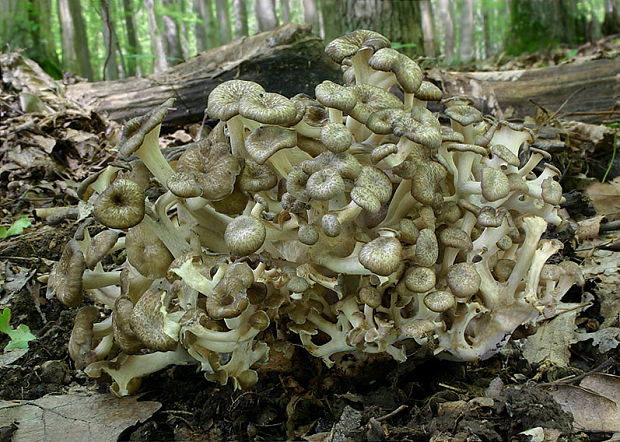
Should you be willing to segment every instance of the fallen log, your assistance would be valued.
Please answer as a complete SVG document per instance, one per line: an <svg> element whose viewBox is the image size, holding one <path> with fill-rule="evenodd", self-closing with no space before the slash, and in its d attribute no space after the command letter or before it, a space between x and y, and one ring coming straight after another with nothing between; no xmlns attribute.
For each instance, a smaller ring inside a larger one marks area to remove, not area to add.
<svg viewBox="0 0 620 442"><path fill-rule="evenodd" d="M202 120L208 93L221 82L235 78L259 82L266 90L290 97L298 93L314 94L314 87L323 80L342 81L340 69L325 55L323 42L310 32L310 27L305 25L287 24L273 31L257 34L208 51L165 71L142 78L130 78L122 80L90 83L79 83L67 86L67 96L100 112L107 113L109 118L120 121L145 113L171 96L176 97L176 109L168 114L165 124L174 125ZM535 114L538 104L554 112L568 99L560 115L572 119L594 123L618 120L620 115L620 99L619 86L620 57L608 59L602 58L544 68L493 72L454 72L431 68L429 78L442 86L448 95L462 94L474 97L477 107L485 112L501 116L510 107L514 108L514 116L521 117Z"/></svg>

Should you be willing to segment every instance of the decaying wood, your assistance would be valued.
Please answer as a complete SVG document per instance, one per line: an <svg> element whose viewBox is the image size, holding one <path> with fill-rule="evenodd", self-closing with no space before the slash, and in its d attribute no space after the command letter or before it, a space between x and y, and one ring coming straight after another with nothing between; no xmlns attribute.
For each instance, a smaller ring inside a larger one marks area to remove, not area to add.
<svg viewBox="0 0 620 442"><path fill-rule="evenodd" d="M98 111L106 112L113 120L125 120L145 113L171 96L177 97L176 110L170 112L166 121L169 125L202 119L208 93L221 82L235 78L256 81L269 91L277 92L290 97L298 93L314 94L314 86L324 80L341 81L340 69L324 54L324 43L311 33L307 25L288 24L273 31L257 34L208 51L165 71L145 77L94 83L80 83L68 86L67 96ZM539 104L554 113L566 102L559 116L594 123L618 120L620 108L620 57L593 59L551 67L497 72L453 72L437 69L430 70L429 78L441 84L448 95L460 94L474 96L478 109L500 116L510 107L514 108L514 116L534 115Z"/></svg>
<svg viewBox="0 0 620 442"><path fill-rule="evenodd" d="M67 96L98 111L107 113L110 118L116 120L125 120L145 113L172 96L176 97L176 109L169 113L165 123L172 124L202 120L208 92L221 83L231 79L241 79L259 82L267 91L279 93L289 97L299 93L314 95L314 87L324 80L340 81L341 77L340 68L325 55L322 40L310 32L310 26L289 24L272 31L254 35L205 52L185 62L164 71L142 78L129 78L124 80L90 83L78 83L67 87Z"/></svg>
<svg viewBox="0 0 620 442"><path fill-rule="evenodd" d="M620 56L609 59L604 58L587 60L550 67L519 70L488 72L446 72L435 69L431 71L431 78L443 84L444 90L451 95L460 94L474 97L478 108L487 113L492 113L499 116L510 107L514 108L514 115L521 117L536 114L537 106L541 106L554 113L564 104L558 115L566 118L593 123L599 123L620 120Z"/></svg>

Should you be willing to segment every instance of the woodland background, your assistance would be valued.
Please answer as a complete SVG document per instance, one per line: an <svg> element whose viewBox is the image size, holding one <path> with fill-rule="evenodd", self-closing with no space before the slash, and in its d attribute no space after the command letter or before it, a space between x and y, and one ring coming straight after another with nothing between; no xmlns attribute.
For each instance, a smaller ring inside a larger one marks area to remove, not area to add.
<svg viewBox="0 0 620 442"><path fill-rule="evenodd" d="M437 0L415 1L378 0L1 0L0 5L0 51L24 48L24 55L35 60L56 79L71 73L90 81L111 80L160 72L199 53L258 32L269 30L288 22L313 24L313 31L327 41L354 29L368 28L382 33L393 41L393 46L411 56L436 58L441 65L464 65L495 57L499 65L502 57L532 52L549 52L561 44L577 46L620 31L620 0Z"/></svg>

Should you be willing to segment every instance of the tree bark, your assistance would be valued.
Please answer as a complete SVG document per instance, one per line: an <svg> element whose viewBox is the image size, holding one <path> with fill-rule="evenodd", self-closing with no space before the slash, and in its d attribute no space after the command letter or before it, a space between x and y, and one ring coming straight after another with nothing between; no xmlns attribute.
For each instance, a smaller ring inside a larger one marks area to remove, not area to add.
<svg viewBox="0 0 620 442"><path fill-rule="evenodd" d="M316 0L303 0L303 7L304 23L307 24L312 25L315 34L320 35L320 27L318 9Z"/></svg>
<svg viewBox="0 0 620 442"><path fill-rule="evenodd" d="M280 8L282 17L282 21L284 25L285 24L291 22L290 0L280 0Z"/></svg>
<svg viewBox="0 0 620 442"><path fill-rule="evenodd" d="M123 7L125 27L127 39L127 72L129 76L141 75L140 65L138 58L141 53L140 43L137 37L136 27L134 19L134 12L132 0L123 0Z"/></svg>
<svg viewBox="0 0 620 442"><path fill-rule="evenodd" d="M461 15L461 26L459 52L459 61L462 63L468 63L474 59L474 27L473 0L463 0L462 2Z"/></svg>
<svg viewBox="0 0 620 442"><path fill-rule="evenodd" d="M228 11L228 0L215 0L216 10L216 14L217 20L219 24L219 33L220 45L230 42L232 38L230 18Z"/></svg>
<svg viewBox="0 0 620 442"><path fill-rule="evenodd" d="M275 8L275 0L255 0L254 7L256 17L258 25L259 32L268 31L274 29L278 26L278 19L276 15Z"/></svg>
<svg viewBox="0 0 620 442"><path fill-rule="evenodd" d="M58 0L58 7L61 29L61 34L63 69L66 71L70 71L91 80L93 79L93 73L90 61L90 56L86 31L82 14L81 3L69 0Z"/></svg>
<svg viewBox="0 0 620 442"><path fill-rule="evenodd" d="M435 57L435 42L433 21L432 12L430 1L426 0L420 2L421 21L424 44L424 51L425 55L431 57Z"/></svg>
<svg viewBox="0 0 620 442"><path fill-rule="evenodd" d="M234 19L235 35L235 40L240 38L248 35L248 21L246 0L233 0L232 3Z"/></svg>
<svg viewBox="0 0 620 442"><path fill-rule="evenodd" d="M439 0L439 20L441 24L441 28L443 31L443 53L446 63L450 64L454 58L454 26L450 6L450 0Z"/></svg>
<svg viewBox="0 0 620 442"><path fill-rule="evenodd" d="M114 120L125 120L144 114L170 97L177 97L176 108L169 113L166 124L182 124L202 120L206 104L205 97L218 84L231 79L240 79L259 82L267 91L280 93L289 97L301 92L313 96L315 86L325 80L340 82L342 78L341 69L325 54L323 42L310 32L309 26L290 23L271 31L254 35L205 52L165 71L142 78L130 78L122 80L92 83L80 83L68 86L67 96L98 111L106 113Z"/></svg>
<svg viewBox="0 0 620 442"><path fill-rule="evenodd" d="M101 16L103 28L103 38L106 51L106 55L104 65L103 80L109 79L110 80L114 80L119 78L119 67L117 62L116 51L118 45L113 26L113 21L110 16L109 1L107 0L101 0Z"/></svg>
<svg viewBox="0 0 620 442"><path fill-rule="evenodd" d="M605 0L605 14L603 24L603 31L604 35L608 35L615 34L620 32L620 0Z"/></svg>
<svg viewBox="0 0 620 442"><path fill-rule="evenodd" d="M202 52L213 47L217 46L217 33L215 19L213 13L211 0L194 0L194 12L198 19L195 25L195 31L198 51Z"/></svg>
<svg viewBox="0 0 620 442"><path fill-rule="evenodd" d="M325 42L327 43L340 36L346 32L344 18L344 6L341 0L321 0L320 3L321 14L326 20L324 18L323 29Z"/></svg>
<svg viewBox="0 0 620 442"><path fill-rule="evenodd" d="M164 71L168 66L165 53L164 44L158 24L154 9L154 0L144 0L144 3L147 14L147 19L149 32L151 43L151 49L154 56L153 67L153 71L155 73Z"/></svg>
<svg viewBox="0 0 620 442"><path fill-rule="evenodd" d="M165 51L168 62L168 65L174 65L183 61L183 54L181 45L179 27L174 16L168 13L164 13L161 18L163 23L164 33ZM174 0L161 0L166 12L171 11L178 12L179 2Z"/></svg>

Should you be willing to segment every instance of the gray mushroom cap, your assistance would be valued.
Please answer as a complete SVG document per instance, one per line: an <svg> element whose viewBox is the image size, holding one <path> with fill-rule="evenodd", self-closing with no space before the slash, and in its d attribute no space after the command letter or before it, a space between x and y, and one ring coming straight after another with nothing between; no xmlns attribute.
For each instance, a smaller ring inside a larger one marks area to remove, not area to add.
<svg viewBox="0 0 620 442"><path fill-rule="evenodd" d="M425 267L419 267L410 267L405 273L404 277L406 288L416 293L424 293L434 288L436 281L436 277L435 273L431 268Z"/></svg>
<svg viewBox="0 0 620 442"><path fill-rule="evenodd" d="M245 143L246 151L257 164L264 164L273 154L282 149L294 147L297 142L297 133L293 130L277 126L262 126L253 130L246 139Z"/></svg>
<svg viewBox="0 0 620 442"><path fill-rule="evenodd" d="M402 247L398 239L391 237L379 237L362 246L358 259L361 264L367 269L375 274L385 276L389 275L397 270L401 263L401 259Z"/></svg>
<svg viewBox="0 0 620 442"><path fill-rule="evenodd" d="M368 30L356 30L342 37L337 38L328 44L325 50L328 55L337 63L341 63L344 58L354 56L360 49L369 48L376 51L382 48L389 47L391 43L386 37L376 32Z"/></svg>
<svg viewBox="0 0 620 442"><path fill-rule="evenodd" d="M327 168L318 171L312 174L308 179L306 186L309 196L313 199L320 201L326 201L331 199L344 192L345 188L344 181L337 171L331 168Z"/></svg>
<svg viewBox="0 0 620 442"><path fill-rule="evenodd" d="M127 159L133 155L143 144L145 136L160 124L161 124L167 114L168 108L172 106L175 100L174 98L170 98L159 106L143 116L137 117L132 119L127 122L123 130L121 139L116 148L121 154L123 158Z"/></svg>
<svg viewBox="0 0 620 442"><path fill-rule="evenodd" d="M357 104L357 99L350 88L339 85L328 80L326 80L316 86L315 91L316 97L319 102L325 106L347 112L351 110Z"/></svg>
<svg viewBox="0 0 620 442"><path fill-rule="evenodd" d="M232 220L227 226L224 235L225 242L231 254L241 256L245 256L255 252L263 245L266 235L266 230L264 224L258 219L252 216L246 215L242 215Z"/></svg>
<svg viewBox="0 0 620 442"><path fill-rule="evenodd" d="M59 260L54 266L48 280L47 293L48 298L55 295L60 302L69 307L74 307L80 304L83 298L82 287L82 276L85 270L85 260L82 252L77 240L71 239L65 246Z"/></svg>
<svg viewBox="0 0 620 442"><path fill-rule="evenodd" d="M157 279L165 276L174 258L168 249L164 244L143 222L131 228L130 228L126 236L126 246L127 258L130 264L142 275L150 279Z"/></svg>
<svg viewBox="0 0 620 442"><path fill-rule="evenodd" d="M242 97L239 103L239 114L245 117L264 124L270 124L287 126L291 124L296 120L297 110L293 102L280 94L264 92L257 94L249 94Z"/></svg>
<svg viewBox="0 0 620 442"><path fill-rule="evenodd" d="M203 191L196 181L195 175L191 172L176 172L169 177L166 183L166 187L175 195L182 198L189 198L201 196Z"/></svg>
<svg viewBox="0 0 620 442"><path fill-rule="evenodd" d="M134 226L141 222L145 214L145 195L141 187L133 181L120 179L113 182L97 199L94 205L93 213L96 219L104 225L111 228L124 229Z"/></svg>
<svg viewBox="0 0 620 442"><path fill-rule="evenodd" d="M304 224L299 227L298 232L298 238L301 243L308 245L312 245L316 243L319 239L319 234L316 228L312 225Z"/></svg>
<svg viewBox="0 0 620 442"><path fill-rule="evenodd" d="M339 123L327 123L321 130L321 141L329 150L335 153L345 152L351 145L353 140L351 132L343 125Z"/></svg>
<svg viewBox="0 0 620 442"><path fill-rule="evenodd" d="M225 121L235 116L239 113L239 103L242 97L249 95L264 93L264 89L256 83L250 81L238 80L230 80L219 85L212 90L208 97L207 114L213 118Z"/></svg>
<svg viewBox="0 0 620 442"><path fill-rule="evenodd" d="M477 293L480 287L481 282L481 278L473 264L469 263L459 263L450 267L446 276L446 280L450 289L454 295L460 298L467 298Z"/></svg>

